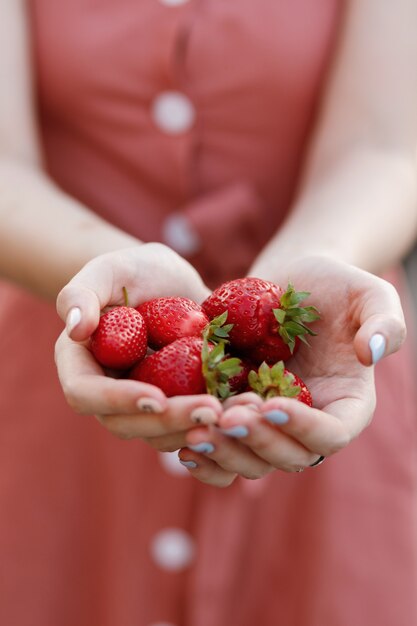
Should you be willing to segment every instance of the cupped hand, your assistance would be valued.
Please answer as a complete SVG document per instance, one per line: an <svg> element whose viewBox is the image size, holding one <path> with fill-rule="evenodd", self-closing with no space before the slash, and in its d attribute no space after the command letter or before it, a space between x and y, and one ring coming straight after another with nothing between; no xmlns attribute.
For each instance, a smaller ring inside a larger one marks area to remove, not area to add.
<svg viewBox="0 0 417 626"><path fill-rule="evenodd" d="M295 356L287 362L287 367L303 379L311 391L314 404L313 409L294 399L281 397L268 400L261 404L253 399L246 407L238 396L232 399L220 419L218 428L202 428L187 434L187 441L194 446L197 438L211 445L210 453L201 455L190 449L181 451L181 459L197 463L197 468L190 468L193 474L205 482L216 484L229 484L236 474L251 478L261 477L275 468L290 472L299 471L314 463L321 456L327 457L345 447L371 422L375 407L374 363L398 350L405 339L406 330L400 300L393 286L380 278L350 265L327 258L316 257L300 260L283 270L275 271L273 275L259 276L285 286L290 280L298 291L308 291L312 294L306 303L317 307L322 318L312 326L317 335L310 340L311 347L302 344Z"/></svg>
<svg viewBox="0 0 417 626"><path fill-rule="evenodd" d="M176 253L161 244L143 244L136 247L105 254L90 261L61 291L57 300L57 311L67 325L56 343L55 355L59 378L67 401L77 413L95 415L103 426L118 437L126 439L140 437L159 450L166 451L176 450L185 445L185 432L197 424L212 424L218 421L222 410L218 399L208 395L167 398L159 388L137 381L107 376L88 349L88 339L97 326L101 311L109 306L123 304L123 287L127 291L130 305L135 306L146 300L162 296L182 296L200 302L210 293L196 271Z"/></svg>

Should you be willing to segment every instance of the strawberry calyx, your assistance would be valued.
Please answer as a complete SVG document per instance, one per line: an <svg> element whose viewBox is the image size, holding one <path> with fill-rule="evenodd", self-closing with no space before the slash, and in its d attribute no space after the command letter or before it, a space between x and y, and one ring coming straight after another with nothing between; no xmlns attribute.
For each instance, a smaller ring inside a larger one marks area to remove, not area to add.
<svg viewBox="0 0 417 626"><path fill-rule="evenodd" d="M234 395L230 388L229 380L240 374L242 370L241 359L234 357L226 358L225 348L228 342L228 337L233 324L224 325L227 319L227 310L225 312L211 321L202 332L203 339L203 343L201 355L202 363L202 371L206 384L206 388L208 393L222 400Z"/></svg>
<svg viewBox="0 0 417 626"><path fill-rule="evenodd" d="M280 308L273 309L274 316L279 325L278 328L278 333L285 343L289 346L291 353L294 351L296 337L309 346L306 335L310 335L314 336L317 334L309 328L306 324L320 319L320 315L315 306L300 307L300 303L310 295L310 292L296 292L292 284L289 283L287 289L280 299Z"/></svg>
<svg viewBox="0 0 417 626"><path fill-rule="evenodd" d="M296 384L295 376L286 370L283 361L279 361L271 367L264 362L259 366L258 371L252 370L248 376L248 382L250 387L259 395L265 399L281 396L295 398L299 396L302 390L300 386Z"/></svg>
<svg viewBox="0 0 417 626"><path fill-rule="evenodd" d="M226 310L221 314L213 318L207 326L203 330L203 339L205 338L212 343L216 344L222 341L225 343L229 343L229 334L235 324L224 324L227 320L228 315L228 311Z"/></svg>

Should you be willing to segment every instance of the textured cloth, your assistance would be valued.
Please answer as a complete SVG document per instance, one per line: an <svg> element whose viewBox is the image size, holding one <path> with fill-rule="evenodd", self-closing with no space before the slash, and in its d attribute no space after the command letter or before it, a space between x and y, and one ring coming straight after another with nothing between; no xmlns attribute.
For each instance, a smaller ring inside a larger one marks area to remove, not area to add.
<svg viewBox="0 0 417 626"><path fill-rule="evenodd" d="M160 454L138 441L117 441L92 418L76 416L65 404L53 364L53 345L62 327L53 307L5 283L0 287L0 459L0 623L9 626L337 626L409 626L416 623L417 505L415 382L409 345L377 366L378 408L372 425L354 443L316 469L292 475L277 472L255 482L239 479L225 491L201 485L176 463L176 454ZM40 132L49 173L61 187L115 224L146 241L163 239L165 219L174 213L186 216L200 236L201 247L191 259L210 283L243 274L255 254L282 222L294 196L306 145L340 23L343 3L331 0L129 0L33 0L28 4L38 91ZM227 245L233 252L226 268L217 259ZM391 278L403 294L397 274Z"/></svg>

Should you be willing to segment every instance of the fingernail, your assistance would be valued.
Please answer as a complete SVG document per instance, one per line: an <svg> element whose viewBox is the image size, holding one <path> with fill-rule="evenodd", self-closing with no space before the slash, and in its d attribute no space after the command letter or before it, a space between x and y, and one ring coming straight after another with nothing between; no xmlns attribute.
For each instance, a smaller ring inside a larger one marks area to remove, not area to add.
<svg viewBox="0 0 417 626"><path fill-rule="evenodd" d="M217 423L218 419L216 414L212 408L208 407L199 407L194 409L191 413L190 418L193 423L198 424L205 424L205 425Z"/></svg>
<svg viewBox="0 0 417 626"><path fill-rule="evenodd" d="M197 463L193 461L186 461L180 460L180 463L184 466L189 469L194 469L198 467Z"/></svg>
<svg viewBox="0 0 417 626"><path fill-rule="evenodd" d="M68 335L71 335L70 334L75 327L80 323L81 319L81 309L78 307L73 307L69 312L66 319L66 330Z"/></svg>
<svg viewBox="0 0 417 626"><path fill-rule="evenodd" d="M280 410L273 410L264 414L265 419L274 424L285 424L289 419L289 415L284 412Z"/></svg>
<svg viewBox="0 0 417 626"><path fill-rule="evenodd" d="M249 434L249 431L247 427L238 425L227 429L221 429L221 432L226 435L232 437L238 438L245 437Z"/></svg>
<svg viewBox="0 0 417 626"><path fill-rule="evenodd" d="M244 405L242 405L249 409L256 412L259 412L259 405L257 405L253 403L249 403Z"/></svg>
<svg viewBox="0 0 417 626"><path fill-rule="evenodd" d="M190 450L200 453L209 454L213 452L214 452L214 447L211 443L205 442L204 442L197 444L188 446Z"/></svg>
<svg viewBox="0 0 417 626"><path fill-rule="evenodd" d="M148 413L162 413L163 409L159 402L152 398L147 397L143 397L138 400L136 404L138 408L141 412Z"/></svg>
<svg viewBox="0 0 417 626"><path fill-rule="evenodd" d="M372 354L372 363L375 364L383 357L386 349L386 341L383 335L377 333L372 336L369 342L369 346Z"/></svg>

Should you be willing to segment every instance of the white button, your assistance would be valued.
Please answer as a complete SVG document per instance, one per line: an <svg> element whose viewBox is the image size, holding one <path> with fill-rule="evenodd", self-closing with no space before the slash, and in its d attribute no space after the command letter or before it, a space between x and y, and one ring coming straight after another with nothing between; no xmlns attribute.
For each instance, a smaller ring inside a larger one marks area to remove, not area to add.
<svg viewBox="0 0 417 626"><path fill-rule="evenodd" d="M166 218L162 228L163 239L166 244L183 256L189 256L195 254L201 247L201 242L199 237L185 216L178 213L174 213Z"/></svg>
<svg viewBox="0 0 417 626"><path fill-rule="evenodd" d="M167 528L157 533L151 543L151 553L154 560L162 569L173 571L181 570L190 565L193 560L195 552L195 547L192 539L184 530L173 528Z"/></svg>
<svg viewBox="0 0 417 626"><path fill-rule="evenodd" d="M168 91L162 93L155 98L152 107L152 112L153 118L156 124L160 129L169 134L180 134L190 129L194 123L195 117L195 109L190 99L182 93L174 91Z"/></svg>
<svg viewBox="0 0 417 626"><path fill-rule="evenodd" d="M190 474L186 467L181 464L178 457L178 451L172 452L160 452L159 455L160 461L163 467L169 474L185 476L190 476Z"/></svg>
<svg viewBox="0 0 417 626"><path fill-rule="evenodd" d="M161 4L172 7L177 6L184 4L190 0L160 0Z"/></svg>

